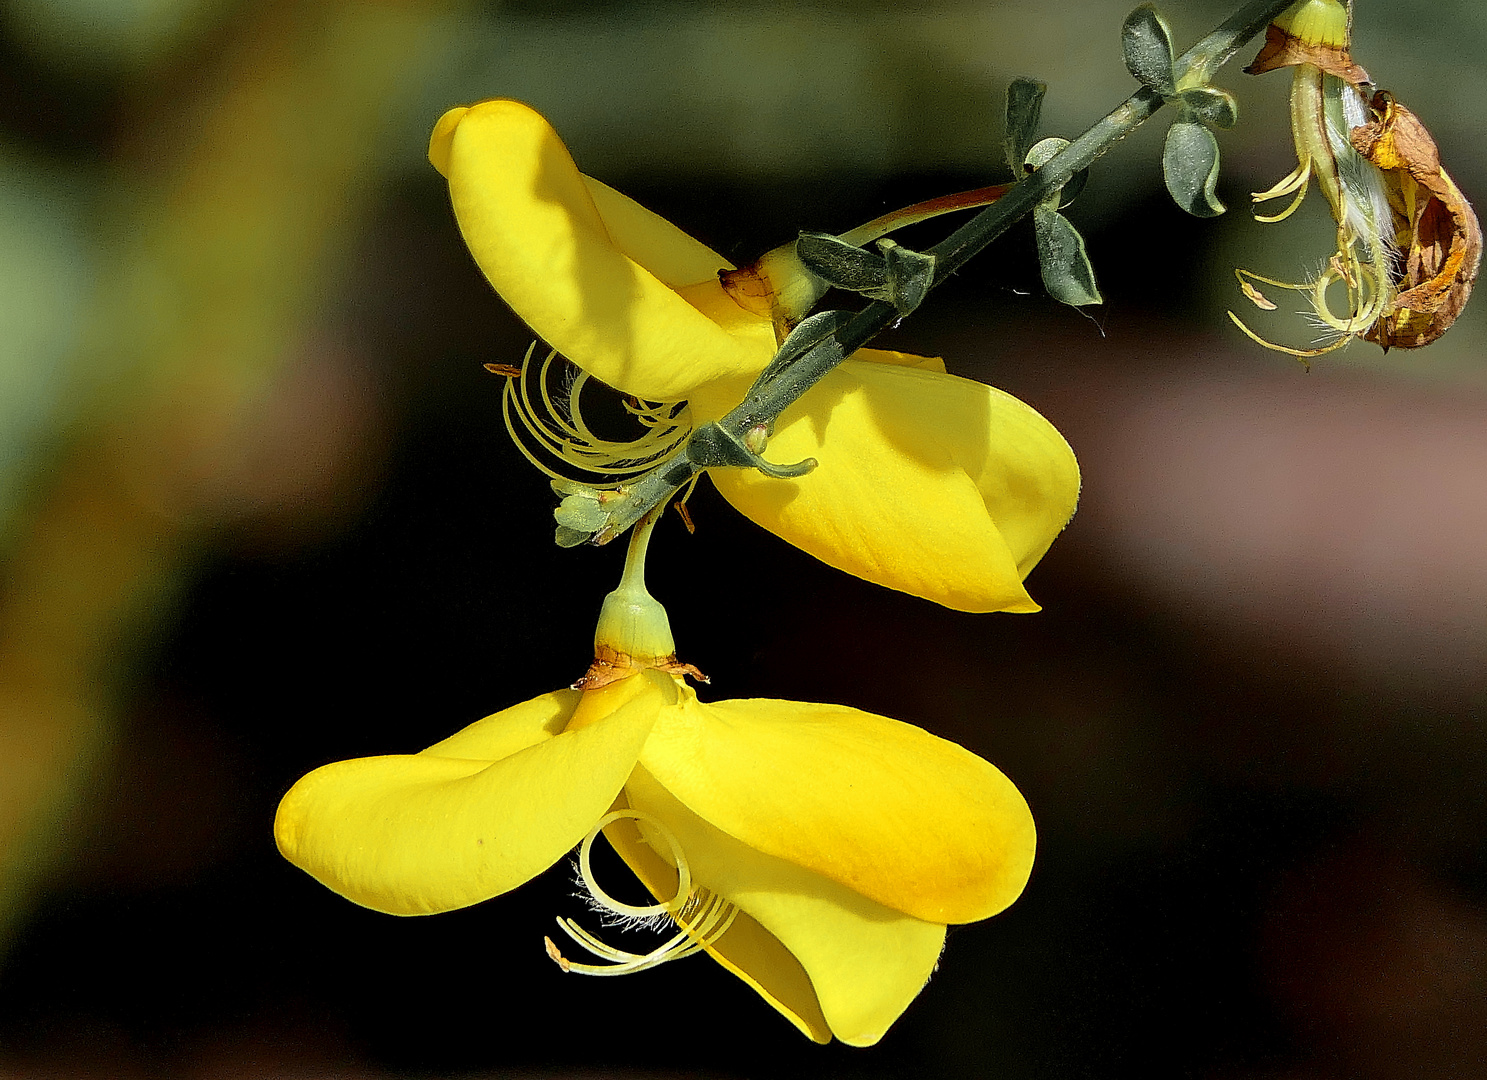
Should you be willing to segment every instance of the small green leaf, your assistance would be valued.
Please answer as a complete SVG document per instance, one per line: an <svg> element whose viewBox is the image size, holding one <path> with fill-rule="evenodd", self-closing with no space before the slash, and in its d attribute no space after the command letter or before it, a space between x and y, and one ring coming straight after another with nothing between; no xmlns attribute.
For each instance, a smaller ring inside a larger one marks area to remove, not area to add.
<svg viewBox="0 0 1487 1080"><path fill-rule="evenodd" d="M1039 141L1029 149L1024 158L1024 164L1028 170L1035 170L1041 167L1063 150L1070 145L1069 140L1059 137L1049 137Z"/></svg>
<svg viewBox="0 0 1487 1080"><path fill-rule="evenodd" d="M887 287L883 294L869 293L873 298L891 302L900 315L908 315L921 303L933 283L936 259L933 255L916 252L901 246L888 238L878 240L878 245L886 261L888 276Z"/></svg>
<svg viewBox="0 0 1487 1080"><path fill-rule="evenodd" d="M1018 76L1013 79L1007 90L1004 135L1004 152L1009 168L1016 177L1023 175L1023 165L1028 149L1033 143L1040 118L1042 102L1047 89L1044 83Z"/></svg>
<svg viewBox="0 0 1487 1080"><path fill-rule="evenodd" d="M1173 96L1176 91L1173 73L1174 54L1170 29L1153 4L1144 3L1129 13L1122 27L1122 44L1126 67L1136 79L1165 98Z"/></svg>
<svg viewBox="0 0 1487 1080"><path fill-rule="evenodd" d="M829 310L816 313L804 319L790 332L769 364L759 376L756 385L761 387L777 378L801 357L819 345L850 319L849 311ZM689 452L703 445L699 437L709 424L695 430L689 444ZM732 462L704 462L704 467ZM840 354L841 346L833 342L831 346Z"/></svg>
<svg viewBox="0 0 1487 1080"><path fill-rule="evenodd" d="M1082 238L1069 220L1057 211L1040 206L1034 210L1035 233L1043 281L1049 296L1072 307L1103 303Z"/></svg>
<svg viewBox="0 0 1487 1080"><path fill-rule="evenodd" d="M1214 87L1205 86L1191 88L1180 92L1176 97L1183 119L1196 120L1223 129L1233 128L1237 121L1238 103L1230 93Z"/></svg>
<svg viewBox="0 0 1487 1080"><path fill-rule="evenodd" d="M883 287L887 280L887 268L881 256L845 242L830 233L802 232L797 239L796 252L807 269L835 287L857 292Z"/></svg>
<svg viewBox="0 0 1487 1080"><path fill-rule="evenodd" d="M1089 168L1084 168L1073 174L1062 188L1048 193L1040 202L1048 208L1056 210L1068 205L1082 192L1088 182ZM1042 167L1070 145L1069 140L1058 137L1049 137L1040 141L1027 152L1024 163L1026 170L1030 172Z"/></svg>
<svg viewBox="0 0 1487 1080"><path fill-rule="evenodd" d="M794 328L780 347L771 365L787 365L813 348L823 340L837 331L850 317L850 313L837 310L830 310L815 313L803 320Z"/></svg>
<svg viewBox="0 0 1487 1080"><path fill-rule="evenodd" d="M559 478L555 478L550 481L551 490L555 493L563 496L576 495L586 495L591 498L597 498L597 489L591 485L584 484L574 481Z"/></svg>
<svg viewBox="0 0 1487 1080"><path fill-rule="evenodd" d="M1200 123L1179 118L1169 129L1164 147L1163 168L1166 185L1177 205L1196 217L1212 217L1224 213L1226 208L1215 194L1220 165L1218 143L1213 133Z"/></svg>
<svg viewBox="0 0 1487 1080"><path fill-rule="evenodd" d="M563 525L557 525L555 532L555 543L562 548L573 548L588 542L592 539L593 533L573 529Z"/></svg>
<svg viewBox="0 0 1487 1080"><path fill-rule="evenodd" d="M935 258L902 247L886 237L877 241L880 255L849 244L830 234L802 232L797 241L796 252L807 269L834 287L856 292L870 298L891 303L902 316L917 308L933 282ZM802 323L787 339L780 355L794 357L810 345L800 347Z"/></svg>
<svg viewBox="0 0 1487 1080"><path fill-rule="evenodd" d="M1036 171L1069 145L1069 141L1060 137L1048 137L1040 141L1027 151L1024 161L1024 170L1029 173ZM1062 188L1046 192L1040 199L1040 205L1049 209L1056 210L1060 204Z"/></svg>
<svg viewBox="0 0 1487 1080"><path fill-rule="evenodd" d="M1054 209L1061 209L1070 205L1085 188L1089 177L1089 168L1084 168L1073 174L1061 190L1059 205Z"/></svg>

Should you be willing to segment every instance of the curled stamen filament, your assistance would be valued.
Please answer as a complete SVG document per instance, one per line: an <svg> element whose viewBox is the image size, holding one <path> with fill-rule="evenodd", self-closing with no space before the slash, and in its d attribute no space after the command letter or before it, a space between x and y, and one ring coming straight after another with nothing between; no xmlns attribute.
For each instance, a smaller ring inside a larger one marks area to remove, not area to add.
<svg viewBox="0 0 1487 1080"><path fill-rule="evenodd" d="M544 938L547 954L566 972L603 976L630 974L694 954L727 932L738 912L735 905L704 887L693 888L689 868L674 835L651 816L629 808L608 813L582 842L578 861L581 881L599 909L624 917L625 921L664 917L679 927L676 933L648 953L634 953L611 946L570 919L560 917L555 921L568 937L606 965L575 963L565 958L551 938ZM671 900L647 906L626 905L614 899L596 883L589 858L593 842L605 826L624 817L644 822L666 839L678 871L678 890Z"/></svg>
<svg viewBox="0 0 1487 1080"><path fill-rule="evenodd" d="M1250 281L1307 295L1315 319L1332 341L1311 349L1300 349L1274 342L1260 336L1230 310L1229 317L1239 329L1256 342L1270 349L1305 359L1330 353L1346 345L1353 337L1363 334L1377 321L1389 302L1391 294L1387 286L1381 287L1377 264L1360 260L1352 245L1346 245L1330 259L1326 268L1313 280L1306 282L1287 282L1263 276L1244 269L1235 269L1236 276L1248 295ZM1348 296L1348 312L1341 316L1333 310L1328 298L1329 289L1340 282Z"/></svg>
<svg viewBox="0 0 1487 1080"><path fill-rule="evenodd" d="M1265 202L1294 193L1294 197L1284 210L1274 214L1263 215L1258 213L1254 215L1256 220L1263 223L1273 223L1281 221L1293 214L1301 205L1307 193L1312 170L1311 160L1309 158L1297 165L1296 169L1267 191L1252 193L1252 201L1256 203Z"/></svg>
<svg viewBox="0 0 1487 1080"><path fill-rule="evenodd" d="M1296 211L1314 177L1337 223L1337 247L1325 267L1311 280L1298 283L1280 281L1240 269L1236 271L1243 293L1263 308L1274 307L1250 283L1263 284L1302 293L1309 300L1312 318L1321 329L1324 343L1308 350L1291 347L1262 338L1231 311L1228 316L1245 334L1263 346L1304 359L1334 351L1367 332L1390 307L1395 293L1395 267L1398 256L1392 242L1393 220L1381 172L1353 148L1348 134L1368 119L1367 103L1356 87L1311 64L1298 64L1293 75L1291 102L1292 131L1298 154L1298 167L1269 190L1251 196L1257 203L1292 195L1293 199L1280 213L1255 216L1262 222L1281 221ZM1328 294L1334 285L1343 286L1347 306L1339 313Z"/></svg>
<svg viewBox="0 0 1487 1080"><path fill-rule="evenodd" d="M526 353L517 374L510 376L503 394L503 418L508 431L521 453L538 469L553 479L574 480L573 472L600 477L599 484L617 483L647 471L678 450L691 432L690 414L685 402L649 402L626 398L623 408L646 430L636 439L627 441L609 440L597 435L583 416L579 398L592 378L583 371L565 378L555 399L549 377L559 354L550 349L540 364L534 363L535 341Z"/></svg>
<svg viewBox="0 0 1487 1080"><path fill-rule="evenodd" d="M645 954L632 953L609 945L570 919L558 918L558 925L570 938L594 956L609 963L600 965L573 962L564 957L550 938L544 938L548 953L564 971L599 976L614 976L634 973L691 955L701 950L728 930L737 914L737 909L729 902L705 889L699 889L688 898L688 902L675 917L679 930L658 947Z"/></svg>

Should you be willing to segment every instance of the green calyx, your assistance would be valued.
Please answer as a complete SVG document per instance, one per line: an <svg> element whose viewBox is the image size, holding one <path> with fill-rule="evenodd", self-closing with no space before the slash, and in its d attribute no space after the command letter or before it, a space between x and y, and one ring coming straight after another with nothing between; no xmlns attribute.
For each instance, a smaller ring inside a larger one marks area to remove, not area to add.
<svg viewBox="0 0 1487 1080"><path fill-rule="evenodd" d="M650 536L656 520L653 516L638 525L632 533L624 570L619 585L605 597L595 630L595 654L602 655L607 651L626 657L641 665L674 657L676 649L666 609L647 591L644 580L644 564Z"/></svg>

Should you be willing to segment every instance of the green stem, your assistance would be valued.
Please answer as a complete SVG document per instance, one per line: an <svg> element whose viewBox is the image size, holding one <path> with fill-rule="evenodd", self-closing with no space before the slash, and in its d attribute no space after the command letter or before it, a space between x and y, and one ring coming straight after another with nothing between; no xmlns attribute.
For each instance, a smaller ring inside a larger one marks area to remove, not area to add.
<svg viewBox="0 0 1487 1080"><path fill-rule="evenodd" d="M1151 117L1166 102L1155 91L1142 87L1036 171L928 252L936 258L934 285L939 285L1052 193ZM738 406L715 423L729 439L740 442L745 432L761 424L772 425L776 418L837 365L901 318L892 304L876 300L854 314L833 333L767 380L756 383ZM1296 1L1292 0L1252 0L1177 59L1173 75L1178 86L1203 85L1247 43ZM593 542L604 544L660 504L703 469L684 453L637 481L618 505L608 524L594 536Z"/></svg>
<svg viewBox="0 0 1487 1080"><path fill-rule="evenodd" d="M643 520L633 529L621 578L617 588L619 590L648 595L645 584L645 565L649 542L658 516L653 515Z"/></svg>
<svg viewBox="0 0 1487 1080"><path fill-rule="evenodd" d="M595 640L595 657L605 655L606 650L643 663L674 656L675 645L665 609L649 593L645 585L645 562L650 538L659 514L651 514L642 519L633 530L620 583L604 600L596 627Z"/></svg>

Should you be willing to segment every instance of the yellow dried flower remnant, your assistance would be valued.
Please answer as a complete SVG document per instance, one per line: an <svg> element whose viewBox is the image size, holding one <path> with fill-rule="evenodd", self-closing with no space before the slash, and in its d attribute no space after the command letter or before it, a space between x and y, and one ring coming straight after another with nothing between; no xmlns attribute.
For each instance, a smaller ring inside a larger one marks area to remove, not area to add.
<svg viewBox="0 0 1487 1080"><path fill-rule="evenodd" d="M626 954L564 919L562 930L609 965L577 965L549 942L549 951L566 969L621 974L704 949L817 1042L875 1043L921 990L939 960L947 925L984 919L1007 907L1024 888L1034 855L1035 831L1026 803L1005 775L969 751L904 723L845 707L759 699L703 703L678 677L644 670L595 690L558 690L500 712L417 754L355 759L321 767L298 782L281 802L274 831L282 854L328 887L365 907L400 915L428 914L472 905L521 885L582 844L584 880L604 904L586 861L600 829L657 899L674 935L652 954Z"/></svg>
<svg viewBox="0 0 1487 1080"><path fill-rule="evenodd" d="M1238 328L1264 346L1305 358L1331 352L1359 336L1383 346L1418 347L1437 339L1449 327L1468 299L1480 258L1481 236L1476 217L1462 194L1441 167L1435 143L1419 120L1384 91L1368 97L1369 76L1349 55L1350 9L1339 0L1301 0L1268 27L1266 44L1247 71L1253 74L1292 66L1291 123L1299 166L1272 189L1253 195L1256 203L1294 194L1292 202L1277 215L1256 215L1261 222L1280 221L1296 210L1314 176L1338 226L1337 248L1317 278L1295 284L1237 270L1243 293L1266 311L1276 307L1253 283L1302 292L1329 342L1301 350L1265 340L1230 312ZM1328 296L1333 286L1341 286L1348 300L1344 310L1335 310Z"/></svg>
<svg viewBox="0 0 1487 1080"><path fill-rule="evenodd" d="M1022 582L1070 518L1080 489L1077 462L1058 430L1027 405L991 387L945 374L939 360L864 348L833 370L780 416L767 438L768 457L779 462L816 458L820 467L793 479L771 478L753 469L716 468L708 474L725 499L752 520L839 570L964 611L1038 611ZM561 140L542 116L518 102L498 100L452 110L438 121L430 142L429 158L448 180L456 219L475 260L497 291L547 344L587 374L633 398L652 434L635 456L648 462L680 444L689 426L720 418L737 405L776 352L773 318L736 302L718 278L733 265L667 221L579 171ZM559 441L589 442L584 426L570 418L544 426ZM608 463L626 458L622 449L603 445L594 455ZM528 403L545 408L541 393L531 392Z"/></svg>
<svg viewBox="0 0 1487 1080"><path fill-rule="evenodd" d="M1351 145L1347 133L1367 119L1367 103L1357 87L1368 75L1350 59L1348 9L1338 0L1302 0L1270 25L1265 46L1247 71L1256 74L1282 67L1292 67L1291 128L1299 165L1271 189L1252 195L1256 204L1291 195L1293 200L1279 213L1255 216L1262 222L1278 222L1295 213L1314 178L1337 223L1337 245L1320 276L1306 282L1286 282L1241 269L1236 272L1245 295L1264 310L1275 306L1253 283L1300 292L1307 296L1314 315L1330 341L1316 348L1299 349L1262 339L1231 311L1229 316L1246 335L1269 348L1305 358L1326 353L1365 333L1386 309L1391 297L1392 224L1382 177ZM1342 310L1335 310L1328 294L1334 285L1341 285L1347 300Z"/></svg>
<svg viewBox="0 0 1487 1080"><path fill-rule="evenodd" d="M1383 90L1373 96L1373 120L1352 130L1350 140L1357 151L1382 172L1395 225L1395 245L1398 251L1393 284L1395 294L1386 310L1364 336L1387 350L1392 346L1411 348L1426 345L1440 337L1453 323L1469 297L1480 267L1483 236L1474 211L1440 163L1439 153L1433 138L1416 116Z"/></svg>

